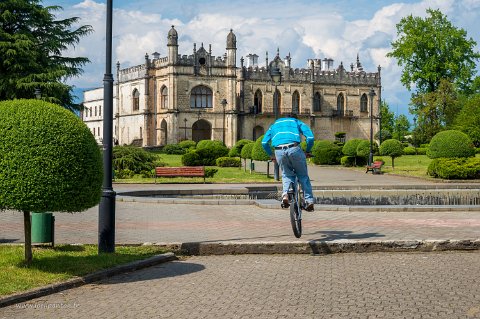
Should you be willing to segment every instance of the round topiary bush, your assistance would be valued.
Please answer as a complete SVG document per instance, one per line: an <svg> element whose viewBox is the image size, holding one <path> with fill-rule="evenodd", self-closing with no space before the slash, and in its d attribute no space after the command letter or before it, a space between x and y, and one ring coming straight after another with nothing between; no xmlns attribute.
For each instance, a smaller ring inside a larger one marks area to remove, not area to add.
<svg viewBox="0 0 480 319"><path fill-rule="evenodd" d="M73 113L57 105L37 100L14 100L0 102L0 209L11 209L23 211L83 211L98 204L101 197L101 189L103 177L103 168L101 151L88 127Z"/></svg>
<svg viewBox="0 0 480 319"><path fill-rule="evenodd" d="M258 161L266 161L270 160L270 158L263 148L262 144L263 136L263 135L257 139L254 144L252 151L252 159ZM272 152L273 154L273 149Z"/></svg>
<svg viewBox="0 0 480 319"><path fill-rule="evenodd" d="M433 177L445 179L476 179L480 178L480 158L471 157L469 158L461 157L463 158L439 158L433 159L429 165L427 170L427 174Z"/></svg>
<svg viewBox="0 0 480 319"><path fill-rule="evenodd" d="M236 157L221 157L216 159L216 166L223 167L240 167L241 165L240 158Z"/></svg>
<svg viewBox="0 0 480 319"><path fill-rule="evenodd" d="M228 155L230 157L241 157L241 152L243 148L246 144L253 143L253 141L251 140L246 139L242 139L238 141L237 142L232 148L229 152Z"/></svg>
<svg viewBox="0 0 480 319"><path fill-rule="evenodd" d="M216 158L223 157L228 155L229 150L222 142L218 141L206 140L202 140L197 143L196 151L200 157L203 161L203 165L212 166L216 166Z"/></svg>
<svg viewBox="0 0 480 319"><path fill-rule="evenodd" d="M314 146L312 149L313 158L313 162L318 165L332 165L339 164L342 153L342 147L330 141L326 140L321 140L319 141L315 141Z"/></svg>
<svg viewBox="0 0 480 319"><path fill-rule="evenodd" d="M401 142L395 139L390 139L383 142L380 147L380 155L385 156L390 156L392 160L392 168L394 168L394 159L403 155L403 146Z"/></svg>
<svg viewBox="0 0 480 319"><path fill-rule="evenodd" d="M203 161L202 159L196 150L192 150L182 155L182 156L181 160L183 165L188 166L204 166Z"/></svg>
<svg viewBox="0 0 480 319"><path fill-rule="evenodd" d="M342 151L344 155L352 157L356 157L357 155L357 150L358 144L363 140L354 138L347 141L343 147Z"/></svg>
<svg viewBox="0 0 480 319"><path fill-rule="evenodd" d="M471 157L475 155L475 149L473 144L470 138L464 133L460 131L454 130L448 130L437 133L430 142L429 147L427 151L427 156L432 159L437 158Z"/></svg>
<svg viewBox="0 0 480 319"><path fill-rule="evenodd" d="M406 148L405 146L403 150L405 155L416 155L417 153L416 149L415 148L411 146L407 146Z"/></svg>

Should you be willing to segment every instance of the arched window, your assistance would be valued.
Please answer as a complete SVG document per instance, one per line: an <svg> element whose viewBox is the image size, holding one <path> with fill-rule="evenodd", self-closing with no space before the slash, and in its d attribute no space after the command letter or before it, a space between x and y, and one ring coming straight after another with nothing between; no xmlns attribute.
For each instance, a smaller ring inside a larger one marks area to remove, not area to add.
<svg viewBox="0 0 480 319"><path fill-rule="evenodd" d="M300 102L300 96L298 92L299 91L295 91L292 96L292 113L295 114L299 114Z"/></svg>
<svg viewBox="0 0 480 319"><path fill-rule="evenodd" d="M263 100L262 92L259 90L258 89L255 93L254 98L254 113L257 114L262 113L262 98Z"/></svg>
<svg viewBox="0 0 480 319"><path fill-rule="evenodd" d="M314 100L313 111L316 112L320 112L321 110L321 96L319 92L316 92L314 95Z"/></svg>
<svg viewBox="0 0 480 319"><path fill-rule="evenodd" d="M165 86L163 86L161 90L161 108L163 109L167 109L168 107L168 88Z"/></svg>
<svg viewBox="0 0 480 319"><path fill-rule="evenodd" d="M368 99L366 94L364 94L361 96L360 103L360 111L363 112L367 112L367 103Z"/></svg>
<svg viewBox="0 0 480 319"><path fill-rule="evenodd" d="M190 97L191 108L212 108L212 90L209 88L205 86L199 85L201 86L194 87L191 92L191 99Z"/></svg>
<svg viewBox="0 0 480 319"><path fill-rule="evenodd" d="M136 89L134 89L132 95L132 101L133 111L137 111L139 110L139 106L140 94L138 90Z"/></svg>
<svg viewBox="0 0 480 319"><path fill-rule="evenodd" d="M273 112L275 115L279 115L280 113L281 107L280 109L281 101L281 94L279 90L277 89L274 94L273 101Z"/></svg>
<svg viewBox="0 0 480 319"><path fill-rule="evenodd" d="M344 105L345 101L343 93L340 93L337 98L337 115L339 116L343 116L344 114Z"/></svg>

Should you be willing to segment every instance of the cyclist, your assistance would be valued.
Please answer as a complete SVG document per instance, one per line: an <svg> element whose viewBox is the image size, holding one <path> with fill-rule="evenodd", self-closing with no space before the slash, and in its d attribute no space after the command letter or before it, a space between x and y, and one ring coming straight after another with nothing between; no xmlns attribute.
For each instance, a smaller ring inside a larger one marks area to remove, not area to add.
<svg viewBox="0 0 480 319"><path fill-rule="evenodd" d="M283 188L282 195L282 199L283 207L288 208L289 204L287 192L290 184L295 182L295 176L298 177L304 191L306 206L305 211L314 211L314 200L311 183L308 174L306 158L311 156L310 152L314 144L314 136L311 130L308 126L298 119L296 114L289 114L284 117L277 120L273 123L267 131L262 141L262 146L273 161L277 161L282 171L282 184ZM304 153L300 146L301 139L301 135L305 136L306 140L306 152ZM270 144L275 148L275 154L272 154Z"/></svg>

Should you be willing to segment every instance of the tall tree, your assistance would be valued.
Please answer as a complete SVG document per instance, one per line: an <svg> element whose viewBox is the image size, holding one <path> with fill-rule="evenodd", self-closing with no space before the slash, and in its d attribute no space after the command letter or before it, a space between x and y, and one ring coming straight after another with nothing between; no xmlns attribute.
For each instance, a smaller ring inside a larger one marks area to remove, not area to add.
<svg viewBox="0 0 480 319"><path fill-rule="evenodd" d="M393 135L394 125L394 113L390 111L388 103L384 100L382 100L380 106L380 131L375 134L374 138L379 141L379 144L388 139L391 139Z"/></svg>
<svg viewBox="0 0 480 319"><path fill-rule="evenodd" d="M87 57L68 57L63 55L68 48L78 43L81 38L94 30L88 25L73 28L78 22L80 18L74 17L57 21L54 12L63 9L59 6L41 6L41 0L1 0L0 5L0 100L9 100L17 98L33 98L36 89L40 89L43 99L47 101L61 105L70 110L76 110L81 107L74 102L73 87L64 83L70 78L80 75L82 71L81 67L90 61Z"/></svg>
<svg viewBox="0 0 480 319"><path fill-rule="evenodd" d="M396 58L399 66L403 67L401 81L409 91L414 84L418 93L424 93L436 91L442 79L446 79L462 90L467 90L476 72L476 60L480 59L480 54L474 50L476 43L472 38L468 38L465 30L455 27L440 10L427 9L427 18L410 16L404 17L397 25L398 39L392 43L393 52L388 52L387 56Z"/></svg>
<svg viewBox="0 0 480 319"><path fill-rule="evenodd" d="M393 138L396 139L400 141L404 141L405 140L405 136L409 134L410 124L407 117L402 114L396 117L395 116L394 127Z"/></svg>
<svg viewBox="0 0 480 319"><path fill-rule="evenodd" d="M461 110L456 118L454 123L453 128L461 131L468 135L472 140L476 147L480 147L480 94L474 94L467 97L462 97L462 102L463 106Z"/></svg>

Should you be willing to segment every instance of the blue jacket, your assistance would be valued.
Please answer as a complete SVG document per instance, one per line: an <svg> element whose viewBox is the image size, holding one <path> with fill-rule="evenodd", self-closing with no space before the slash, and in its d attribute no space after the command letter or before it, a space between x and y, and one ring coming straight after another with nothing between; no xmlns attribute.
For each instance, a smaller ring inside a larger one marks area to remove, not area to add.
<svg viewBox="0 0 480 319"><path fill-rule="evenodd" d="M300 120L293 118L287 117L285 118L281 118L275 121L270 127L264 136L262 140L262 146L268 155L272 157L272 152L270 146L270 142L273 147L284 144L299 143L301 142L301 135L304 135L306 139L306 152L310 152L313 146L314 142L314 136L310 128Z"/></svg>

